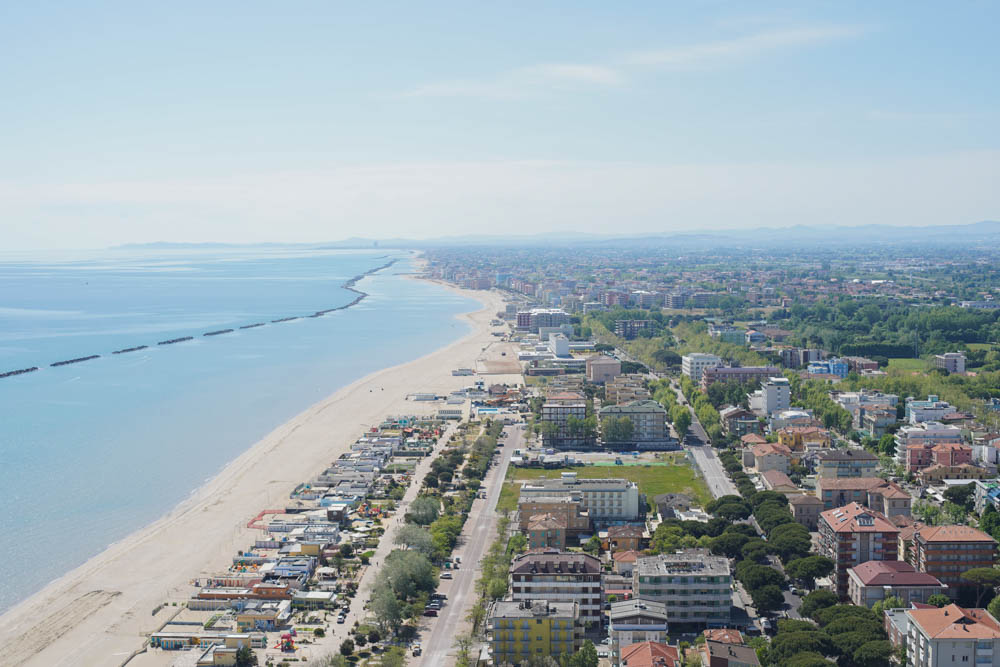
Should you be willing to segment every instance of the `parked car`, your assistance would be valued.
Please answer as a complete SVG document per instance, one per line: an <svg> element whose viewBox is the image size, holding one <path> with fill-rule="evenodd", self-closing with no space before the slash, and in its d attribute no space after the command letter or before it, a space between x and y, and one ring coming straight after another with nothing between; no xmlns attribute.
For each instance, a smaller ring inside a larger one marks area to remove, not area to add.
<svg viewBox="0 0 1000 667"><path fill-rule="evenodd" d="M344 624L346 620L346 616L342 614L338 616L337 621L338 624Z"/></svg>
<svg viewBox="0 0 1000 667"><path fill-rule="evenodd" d="M448 598L449 597L445 594L441 593L434 593L430 595L430 599L433 600L447 600Z"/></svg>
<svg viewBox="0 0 1000 667"><path fill-rule="evenodd" d="M442 572L440 576L441 579L452 579L453 577L451 572Z"/></svg>
<svg viewBox="0 0 1000 667"><path fill-rule="evenodd" d="M437 610L433 609L427 609L423 612L423 616L428 617L436 617L438 614Z"/></svg>
<svg viewBox="0 0 1000 667"><path fill-rule="evenodd" d="M415 642L412 647L412 651L411 652L413 656L419 656L422 652L422 648L420 642Z"/></svg>

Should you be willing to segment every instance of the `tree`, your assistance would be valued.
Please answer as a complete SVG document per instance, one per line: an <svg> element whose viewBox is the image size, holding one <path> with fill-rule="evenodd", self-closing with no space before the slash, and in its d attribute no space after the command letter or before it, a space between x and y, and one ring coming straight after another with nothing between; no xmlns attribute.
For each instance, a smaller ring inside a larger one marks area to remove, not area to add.
<svg viewBox="0 0 1000 667"><path fill-rule="evenodd" d="M771 567L754 563L752 563L747 567L743 568L741 573L738 569L738 574L741 574L740 579L751 594L754 588L755 589L768 585L779 587L785 582L785 577L778 571Z"/></svg>
<svg viewBox="0 0 1000 667"><path fill-rule="evenodd" d="M928 597L927 603L937 607L942 608L952 603L948 596L944 594L938 593Z"/></svg>
<svg viewBox="0 0 1000 667"><path fill-rule="evenodd" d="M801 581L805 584L807 588L813 588L815 584L815 579L827 576L833 572L835 564L827 557L815 555L798 558L786 564L785 569L786 573L793 578Z"/></svg>
<svg viewBox="0 0 1000 667"><path fill-rule="evenodd" d="M828 660L821 655L815 652L807 651L795 655L783 663L785 667L831 667L836 664Z"/></svg>
<svg viewBox="0 0 1000 667"><path fill-rule="evenodd" d="M679 439L683 439L689 430L692 420L690 413L686 406L677 405L672 411L672 418L674 429Z"/></svg>
<svg viewBox="0 0 1000 667"><path fill-rule="evenodd" d="M387 649L382 655L380 659L381 667L404 667L406 660L406 656L404 651L401 647L393 646Z"/></svg>
<svg viewBox="0 0 1000 667"><path fill-rule="evenodd" d="M749 538L743 534L727 532L713 539L711 550L714 555L724 555L730 558L734 558L740 555L742 547L748 542Z"/></svg>
<svg viewBox="0 0 1000 667"><path fill-rule="evenodd" d="M893 646L888 640L880 639L866 642L857 648L852 655L855 666L859 667L887 667L893 654Z"/></svg>
<svg viewBox="0 0 1000 667"><path fill-rule="evenodd" d="M982 598L985 593L993 590L1000 585L1000 570L985 567L981 568L973 568L961 574L962 579L978 586L976 608L981 607Z"/></svg>
<svg viewBox="0 0 1000 667"><path fill-rule="evenodd" d="M580 650L572 656L568 662L570 667L597 667L599 660L595 646L591 640L586 640Z"/></svg>
<svg viewBox="0 0 1000 667"><path fill-rule="evenodd" d="M996 597L988 604L987 609L991 615L995 618L1000 618L1000 596Z"/></svg>
<svg viewBox="0 0 1000 667"><path fill-rule="evenodd" d="M253 667L258 665L258 659L256 653L247 645L242 645L237 651L235 659L235 664L239 667Z"/></svg>
<svg viewBox="0 0 1000 667"><path fill-rule="evenodd" d="M409 510L406 515L406 520L421 525L429 525L437 519L439 514L440 504L439 500L433 497L427 496L418 496L411 504Z"/></svg>
<svg viewBox="0 0 1000 667"><path fill-rule="evenodd" d="M710 512L715 516L731 521L741 520L749 517L751 513L750 507L744 502L732 502L716 507L715 511Z"/></svg>
<svg viewBox="0 0 1000 667"><path fill-rule="evenodd" d="M758 612L764 613L780 609L784 603L784 597L781 589L777 585L769 584L754 589L750 589L750 593L754 606Z"/></svg>
<svg viewBox="0 0 1000 667"><path fill-rule="evenodd" d="M962 507L967 512L974 510L974 484L971 483L966 485L948 487L943 493L944 498L953 503Z"/></svg>
<svg viewBox="0 0 1000 667"><path fill-rule="evenodd" d="M369 608L375 617L380 628L384 631L394 632L403 618L403 612L401 603L388 585L376 587L369 601Z"/></svg>
<svg viewBox="0 0 1000 667"><path fill-rule="evenodd" d="M783 665L796 655L807 652L815 653L821 655L831 655L835 652L831 639L826 633L814 630L805 632L779 633L772 641L769 652L773 664Z"/></svg>
<svg viewBox="0 0 1000 667"><path fill-rule="evenodd" d="M395 544L404 546L408 549L412 549L429 556L434 553L434 545L432 535L427 529L415 524L406 524L401 526L394 537L393 542Z"/></svg>
<svg viewBox="0 0 1000 667"><path fill-rule="evenodd" d="M584 551L593 555L595 555L600 552L601 547L601 543L599 538L595 535L590 538L585 544L583 548Z"/></svg>
<svg viewBox="0 0 1000 667"><path fill-rule="evenodd" d="M766 542L759 538L752 538L741 548L741 555L744 560L749 560L760 563L763 563L769 553L769 548Z"/></svg>
<svg viewBox="0 0 1000 667"><path fill-rule="evenodd" d="M979 529L995 537L1000 531L1000 515L991 503L987 504L979 520Z"/></svg>
<svg viewBox="0 0 1000 667"><path fill-rule="evenodd" d="M901 608L905 606L902 599L899 596L891 595L875 603L872 608L873 612L880 618L883 616L884 610Z"/></svg>
<svg viewBox="0 0 1000 667"><path fill-rule="evenodd" d="M353 557L354 553L354 547L349 543L345 543L340 545L339 550L339 555L345 559Z"/></svg>
<svg viewBox="0 0 1000 667"><path fill-rule="evenodd" d="M345 639L341 644L339 648L341 655L348 656L353 654L355 646L354 642L350 639Z"/></svg>
<svg viewBox="0 0 1000 667"><path fill-rule="evenodd" d="M611 417L609 416L601 420L601 426L603 439L607 442L627 442L632 439L634 432L634 425L632 421L629 417Z"/></svg>
<svg viewBox="0 0 1000 667"><path fill-rule="evenodd" d="M827 608L837 604L838 598L834 593L824 590L819 590L810 593L803 597L800 613L803 616L815 619L817 613Z"/></svg>

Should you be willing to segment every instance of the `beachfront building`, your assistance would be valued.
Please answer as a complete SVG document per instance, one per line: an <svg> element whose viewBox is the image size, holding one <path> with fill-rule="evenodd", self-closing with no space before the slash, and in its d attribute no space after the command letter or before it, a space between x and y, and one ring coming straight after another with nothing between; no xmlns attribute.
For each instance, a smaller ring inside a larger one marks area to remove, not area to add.
<svg viewBox="0 0 1000 667"><path fill-rule="evenodd" d="M557 327L570 322L570 317L566 312L561 309L549 308L533 308L527 311L519 311L516 316L516 325L517 329L534 333L538 333L540 327Z"/></svg>
<svg viewBox="0 0 1000 667"><path fill-rule="evenodd" d="M668 623L672 625L693 625L703 627L724 627L729 624L732 601L732 584L729 561L726 557L714 556L704 549L690 549L674 553L638 558L633 575L633 591L636 598L660 602L665 605Z"/></svg>
<svg viewBox="0 0 1000 667"><path fill-rule="evenodd" d="M869 561L897 560L899 530L888 518L857 503L852 503L846 506L821 512L818 524L820 536L819 554L829 558L836 564L832 577L835 584L835 591L839 597L846 598L848 593L848 569Z"/></svg>
<svg viewBox="0 0 1000 667"><path fill-rule="evenodd" d="M687 375L694 383L700 383L705 369L712 368L721 365L722 359L716 355L705 353L691 353L682 356L682 362L681 371L683 375Z"/></svg>
<svg viewBox="0 0 1000 667"><path fill-rule="evenodd" d="M617 523L627 523L641 519L645 512L645 498L640 496L637 485L633 482L623 479L591 479L579 478L575 472L563 472L558 479L543 479L531 480L522 484L519 501L524 502L569 494L578 494L583 510L587 512L592 522L596 524L609 525Z"/></svg>
<svg viewBox="0 0 1000 667"><path fill-rule="evenodd" d="M526 664L529 660L541 657L551 657L557 659L561 656L572 655L579 647L579 609L575 602L556 602L545 600L495 601L490 612L489 625L492 629L492 640L491 645L494 664Z"/></svg>
<svg viewBox="0 0 1000 667"><path fill-rule="evenodd" d="M519 601L571 602L578 606L580 624L600 626L602 621L601 564L599 559L588 554L576 552L566 552L555 549L545 549L518 555L513 559L510 570L510 581L511 599Z"/></svg>

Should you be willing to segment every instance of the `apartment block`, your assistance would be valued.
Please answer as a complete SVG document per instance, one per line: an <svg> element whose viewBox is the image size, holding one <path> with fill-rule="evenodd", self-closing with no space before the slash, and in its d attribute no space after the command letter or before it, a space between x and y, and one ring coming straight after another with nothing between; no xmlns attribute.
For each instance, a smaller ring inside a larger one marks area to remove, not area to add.
<svg viewBox="0 0 1000 667"><path fill-rule="evenodd" d="M731 576L728 558L711 555L707 550L691 549L675 553L639 558L633 574L633 591L636 598L660 602L665 605L669 624L723 627L729 623L732 603Z"/></svg>
<svg viewBox="0 0 1000 667"><path fill-rule="evenodd" d="M906 664L911 667L937 667L947 665L966 665L980 667L1000 667L1000 623L984 609L966 609L953 604L942 608L905 609L907 633L905 642Z"/></svg>
<svg viewBox="0 0 1000 667"><path fill-rule="evenodd" d="M992 568L997 561L997 542L989 534L969 526L957 525L945 525L943 526L925 526L914 532L911 550L912 563L918 571L933 575L949 588L949 594L955 596L961 587L971 585L960 578L962 573L975 568Z"/></svg>
<svg viewBox="0 0 1000 667"><path fill-rule="evenodd" d="M878 463L878 459L875 455L860 449L831 449L818 453L818 474L820 478L871 477L876 475Z"/></svg>
<svg viewBox="0 0 1000 667"><path fill-rule="evenodd" d="M545 657L569 656L576 652L582 643L579 632L579 609L575 602L562 602L518 600L495 602L490 612L489 624L492 629L492 651L494 664L525 664L530 660Z"/></svg>
<svg viewBox="0 0 1000 667"><path fill-rule="evenodd" d="M848 597L854 605L872 607L875 603L891 596L899 597L905 607L914 602L926 603L929 597L935 594L947 593L947 587L931 575L917 571L911 564L901 561L870 561L848 569Z"/></svg>
<svg viewBox="0 0 1000 667"><path fill-rule="evenodd" d="M588 554L575 552L566 552L554 549L546 549L518 555L513 559L510 570L510 582L512 600L526 602L538 601L574 603L578 606L580 624L601 624L602 619L601 566L599 559Z"/></svg>
<svg viewBox="0 0 1000 667"><path fill-rule="evenodd" d="M721 358L713 354L701 353L693 353L682 356L682 374L690 377L693 382L700 383L705 370L719 366L722 362Z"/></svg>
<svg viewBox="0 0 1000 667"><path fill-rule="evenodd" d="M951 352L935 356L935 367L944 370L948 373L965 373L966 358L965 355L959 352Z"/></svg>
<svg viewBox="0 0 1000 667"><path fill-rule="evenodd" d="M835 569L832 577L835 583L835 592L842 598L846 598L848 593L848 569L872 560L893 561L897 559L899 529L884 516L857 503L852 503L846 506L825 511L820 514L818 525L820 536L819 553L834 561Z"/></svg>
<svg viewBox="0 0 1000 667"><path fill-rule="evenodd" d="M586 378L588 382L603 384L613 379L621 374L621 362L615 358L605 355L594 355L586 359Z"/></svg>

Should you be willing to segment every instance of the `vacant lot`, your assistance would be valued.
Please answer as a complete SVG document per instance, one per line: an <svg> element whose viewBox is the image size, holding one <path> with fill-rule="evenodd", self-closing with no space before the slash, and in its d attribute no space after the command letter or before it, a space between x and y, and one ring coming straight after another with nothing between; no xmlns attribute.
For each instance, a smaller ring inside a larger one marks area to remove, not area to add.
<svg viewBox="0 0 1000 667"><path fill-rule="evenodd" d="M510 511L516 509L519 481L543 478L558 478L562 472L576 472L580 478L622 478L631 480L637 484L640 492L646 495L648 503L652 503L654 496L665 493L684 493L695 499L702 507L713 499L700 474L687 461L683 454L670 456L670 464L578 466L552 469L517 468L509 467L507 480L504 485L498 505L498 511Z"/></svg>
<svg viewBox="0 0 1000 667"><path fill-rule="evenodd" d="M888 365L890 369L893 368L903 371L924 371L928 369L928 362L922 359L916 358L891 358Z"/></svg>

